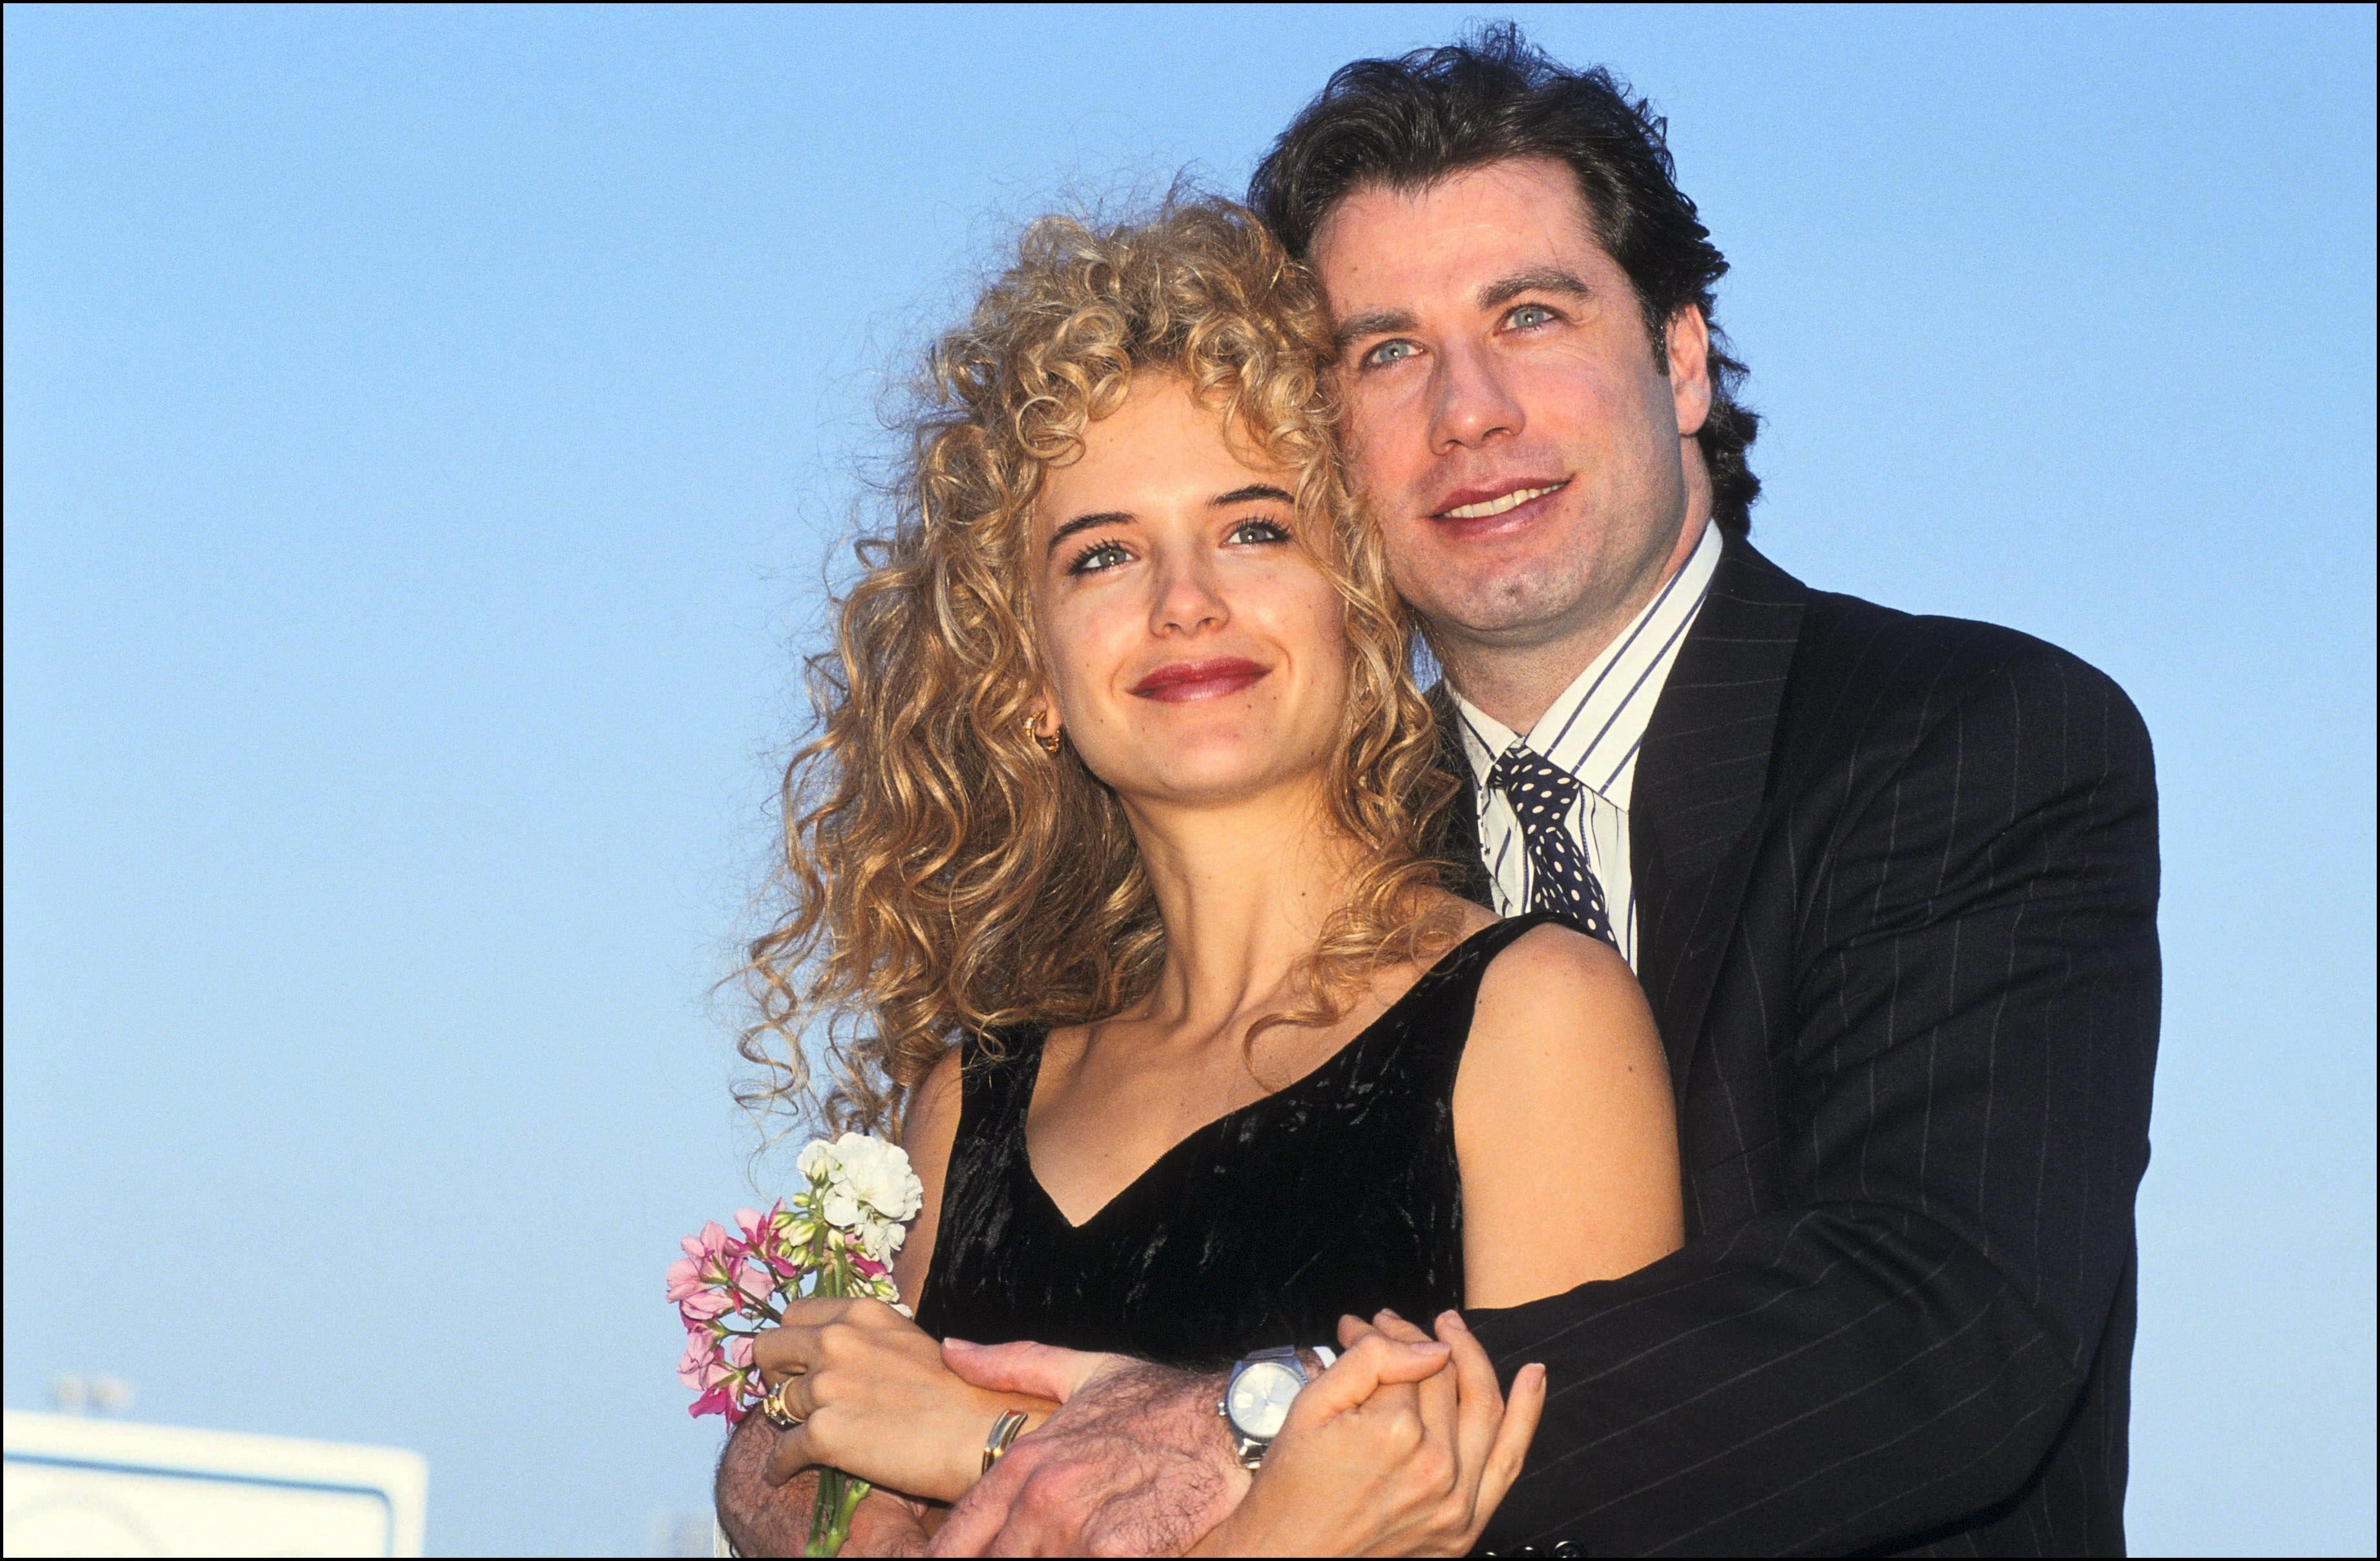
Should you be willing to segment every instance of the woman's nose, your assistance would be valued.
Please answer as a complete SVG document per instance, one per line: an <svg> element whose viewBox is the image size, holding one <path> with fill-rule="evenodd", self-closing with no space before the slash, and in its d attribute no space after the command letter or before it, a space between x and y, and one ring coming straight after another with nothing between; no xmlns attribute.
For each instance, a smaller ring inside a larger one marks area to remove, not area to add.
<svg viewBox="0 0 2380 1561"><path fill-rule="evenodd" d="M1158 573L1159 591L1152 611L1150 627L1153 633L1187 635L1221 625L1229 620L1230 611L1220 583L1205 560L1184 560L1161 566Z"/></svg>

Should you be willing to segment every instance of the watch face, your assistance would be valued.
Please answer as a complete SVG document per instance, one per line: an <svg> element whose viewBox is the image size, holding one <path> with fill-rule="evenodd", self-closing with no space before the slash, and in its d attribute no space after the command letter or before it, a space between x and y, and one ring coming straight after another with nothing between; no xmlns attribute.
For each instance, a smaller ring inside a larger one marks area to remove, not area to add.
<svg viewBox="0 0 2380 1561"><path fill-rule="evenodd" d="M1251 1363L1236 1373L1228 1392L1229 1418L1242 1435L1268 1441L1279 1434L1292 1403L1303 1384L1300 1375L1285 1363L1269 1360Z"/></svg>

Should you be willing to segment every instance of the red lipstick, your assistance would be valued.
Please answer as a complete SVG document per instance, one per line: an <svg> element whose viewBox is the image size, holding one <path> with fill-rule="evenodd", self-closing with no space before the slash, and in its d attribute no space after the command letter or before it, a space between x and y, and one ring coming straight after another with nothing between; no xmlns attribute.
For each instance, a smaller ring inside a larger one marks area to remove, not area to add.
<svg viewBox="0 0 2380 1561"><path fill-rule="evenodd" d="M1153 670L1129 690L1135 696L1170 702L1178 702L1237 693L1269 674L1269 668L1244 658L1223 657L1197 661L1173 663Z"/></svg>

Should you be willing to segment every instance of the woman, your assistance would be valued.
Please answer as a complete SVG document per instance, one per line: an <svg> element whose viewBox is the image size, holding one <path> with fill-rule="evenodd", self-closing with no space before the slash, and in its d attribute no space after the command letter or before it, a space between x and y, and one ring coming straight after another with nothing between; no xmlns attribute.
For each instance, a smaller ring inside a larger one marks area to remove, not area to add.
<svg viewBox="0 0 2380 1561"><path fill-rule="evenodd" d="M1539 916L1501 922L1444 891L1421 843L1427 819L1454 797L1408 668L1413 630L1333 464L1321 300L1248 213L1202 201L1107 233L1052 219L932 358L937 399L917 426L910 513L844 603L836 653L813 664L825 729L787 775L789 915L753 952L768 1019L747 1043L757 1061L820 1014L856 1020L831 1039L828 1115L841 1125L901 1128L927 1195L895 1273L916 1324L872 1302L799 1308L759 1356L799 1418L771 1471L829 1463L928 1503L954 1501L986 1463L986 1433L1012 1405L947 1372L933 1338L1026 1339L1208 1366L1271 1347L1355 1346L1303 1394L1239 1508L1203 1543L1220 1553L1468 1549L1518 1469L1545 1385L1524 1369L1507 1404L1455 1308L1509 1306L1637 1268L1682 1241L1672 1108L1661 1052L1641 994L1609 948ZM797 1044L776 1060L782 1094L802 1088ZM1402 1319L1436 1319L1435 1342Z"/></svg>

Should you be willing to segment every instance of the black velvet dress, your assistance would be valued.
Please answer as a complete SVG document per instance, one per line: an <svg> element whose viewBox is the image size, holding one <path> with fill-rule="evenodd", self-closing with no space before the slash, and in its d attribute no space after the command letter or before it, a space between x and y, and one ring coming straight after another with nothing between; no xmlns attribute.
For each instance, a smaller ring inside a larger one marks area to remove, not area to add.
<svg viewBox="0 0 2380 1561"><path fill-rule="evenodd" d="M1071 1226L1032 1173L1025 1131L1046 1031L1008 1031L999 1058L969 1043L962 1060L962 1104L932 1262L917 1313L927 1333L990 1344L1028 1339L1080 1349L1118 1351L1181 1366L1215 1366L1263 1347L1333 1343L1342 1314L1367 1317L1385 1305L1426 1327L1438 1311L1463 1305L1463 1212L1451 1099L1483 971L1499 952L1548 916L1531 914L1485 928L1451 951L1376 1020L1305 1077L1192 1132L1081 1226Z"/></svg>

